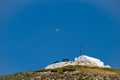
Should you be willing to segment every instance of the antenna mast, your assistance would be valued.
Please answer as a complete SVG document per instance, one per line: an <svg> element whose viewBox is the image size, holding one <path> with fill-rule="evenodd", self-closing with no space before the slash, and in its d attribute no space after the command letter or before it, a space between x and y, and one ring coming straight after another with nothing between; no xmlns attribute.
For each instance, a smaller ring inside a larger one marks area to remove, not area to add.
<svg viewBox="0 0 120 80"><path fill-rule="evenodd" d="M80 44L80 54L83 55L83 46L84 45Z"/></svg>

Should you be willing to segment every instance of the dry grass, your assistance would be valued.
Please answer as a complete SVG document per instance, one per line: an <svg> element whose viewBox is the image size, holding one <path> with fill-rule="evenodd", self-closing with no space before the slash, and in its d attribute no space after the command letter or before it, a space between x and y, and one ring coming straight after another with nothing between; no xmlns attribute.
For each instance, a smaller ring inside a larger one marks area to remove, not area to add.
<svg viewBox="0 0 120 80"><path fill-rule="evenodd" d="M7 76L1 77L0 76L0 80L120 80L120 70L116 69L103 68L95 67L81 66L75 65L77 66L69 66L61 68L51 69L44 69L31 72L22 73L22 72Z"/></svg>

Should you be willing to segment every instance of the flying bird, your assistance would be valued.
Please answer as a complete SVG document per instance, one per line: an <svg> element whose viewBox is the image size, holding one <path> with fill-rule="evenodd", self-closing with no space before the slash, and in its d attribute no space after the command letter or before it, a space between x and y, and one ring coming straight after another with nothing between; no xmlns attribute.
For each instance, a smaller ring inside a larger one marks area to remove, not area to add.
<svg viewBox="0 0 120 80"><path fill-rule="evenodd" d="M60 29L56 28L56 32L59 32L59 30Z"/></svg>

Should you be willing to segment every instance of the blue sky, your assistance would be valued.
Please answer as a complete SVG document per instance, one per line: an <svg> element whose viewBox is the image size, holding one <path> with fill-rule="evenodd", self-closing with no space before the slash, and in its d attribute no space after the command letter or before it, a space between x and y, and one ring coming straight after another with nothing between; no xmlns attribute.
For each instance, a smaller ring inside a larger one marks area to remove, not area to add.
<svg viewBox="0 0 120 80"><path fill-rule="evenodd" d="M57 0L59 1L52 0L50 1L46 0L42 1L38 0L9 0L3 0L5 1L0 1L0 36L0 75L4 75L18 72L23 71L28 71L35 70L43 68L49 64L53 63L55 61L59 61L65 58L69 58L71 60L81 55L79 51L80 47L79 46L81 43L84 47L84 54L90 56L95 57L100 59L107 64L111 65L113 67L120 68L120 33L120 1L118 0L90 0L92 1L86 0ZM58 30L60 31L56 32L56 28L60 29Z"/></svg>

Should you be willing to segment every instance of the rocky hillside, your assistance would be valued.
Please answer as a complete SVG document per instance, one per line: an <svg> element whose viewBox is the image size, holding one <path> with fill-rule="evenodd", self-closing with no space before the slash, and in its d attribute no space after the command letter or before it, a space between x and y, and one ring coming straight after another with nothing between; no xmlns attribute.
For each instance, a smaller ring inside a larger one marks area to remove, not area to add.
<svg viewBox="0 0 120 80"><path fill-rule="evenodd" d="M30 72L21 72L14 74L6 76L4 76L0 77L0 80L120 80L120 71L119 69L107 68L91 67L85 66L76 65L72 66L66 66L61 68L49 69L43 69Z"/></svg>

